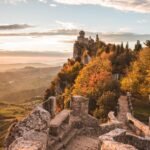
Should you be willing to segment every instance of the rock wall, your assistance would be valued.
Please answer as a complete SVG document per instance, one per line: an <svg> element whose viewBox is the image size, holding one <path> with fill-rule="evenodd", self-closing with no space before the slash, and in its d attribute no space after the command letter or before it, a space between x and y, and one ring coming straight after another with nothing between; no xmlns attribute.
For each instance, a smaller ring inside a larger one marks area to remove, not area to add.
<svg viewBox="0 0 150 150"><path fill-rule="evenodd" d="M109 112L108 117L108 122L100 125L100 133L103 134L110 132L110 131L115 129L118 128L122 128L123 124L117 120L117 119L114 114L114 112Z"/></svg>
<svg viewBox="0 0 150 150"><path fill-rule="evenodd" d="M72 106L72 110L63 110L59 113L56 116L55 114L51 120L50 116L55 113L55 99L54 97L50 97L47 104L48 111L43 108L42 105L37 107L25 118L21 121L17 122L13 124L8 135L6 139L5 149L8 150L47 150L45 149L53 150L57 150L62 148L68 144L70 140L74 138L80 131L81 130L90 128L92 132L94 128L99 128L98 121L97 119L93 117L88 114L88 99L81 96L74 96L71 102ZM87 132L90 130L83 130ZM53 134L53 133L57 133L58 134ZM70 112L72 112L71 114L70 116Z"/></svg>
<svg viewBox="0 0 150 150"><path fill-rule="evenodd" d="M103 135L102 134L99 138L99 149L104 150L129 150L127 149L136 150L134 149L143 150L150 150L150 138L141 137L134 134L129 133L128 131L123 129L123 124L116 119L113 112L110 112L108 115L109 120L108 123L100 125L101 130L100 130ZM147 125L146 128L145 125L137 120L138 119L133 118L130 113L127 115L128 121L132 119L133 123L134 121L137 129L137 127L139 128L148 135ZM144 130L145 129L145 132Z"/></svg>
<svg viewBox="0 0 150 150"><path fill-rule="evenodd" d="M86 98L85 97L76 95L77 96L73 96L71 100L71 104L72 114L75 116L80 116L87 115L88 114L88 110L89 100Z"/></svg>
<svg viewBox="0 0 150 150"><path fill-rule="evenodd" d="M58 150L62 148L67 147L67 144L78 134L90 137L99 137L99 150L138 150L136 149L143 150L150 150L150 138L146 138L137 136L133 134L127 132L124 128L123 123L118 121L113 112L108 113L108 122L104 124L99 125L98 120L92 116L88 114L88 106L89 102L87 98L80 96L73 96L71 102L71 106L72 110L64 110L62 111L51 119L51 114L47 111L41 107L37 107L25 118L22 121L16 122L12 125L9 133L6 138L5 149L8 150ZM150 135L149 134L149 130L146 125L143 124L134 118L133 118L131 114L127 114L128 121L132 121L137 128L141 129L146 136ZM52 134L52 130L58 130L57 134ZM51 106L55 107L54 102L55 100L53 99ZM52 109L54 114L55 114L55 109Z"/></svg>
<svg viewBox="0 0 150 150"><path fill-rule="evenodd" d="M110 132L99 137L99 149L104 150L111 150L109 149L114 150L149 150L150 148L150 139L137 136L133 134L129 133L126 130L122 129L118 129L120 128L113 130Z"/></svg>
<svg viewBox="0 0 150 150"><path fill-rule="evenodd" d="M145 138L138 136L135 135L127 132L126 133L124 136L117 137L114 139L118 142L121 142L122 143L131 145L135 147L140 150L149 150L150 148L150 139L149 138Z"/></svg>
<svg viewBox="0 0 150 150"><path fill-rule="evenodd" d="M130 114L132 113L127 113L127 119L129 127L131 124L133 128L134 126L135 131L137 128L140 132L141 131L142 134L146 137L150 137L150 130L149 126L146 125L135 118Z"/></svg>
<svg viewBox="0 0 150 150"><path fill-rule="evenodd" d="M26 118L21 121L20 121L13 125L9 133L6 138L5 147L6 150L22 150L20 149L27 150L45 150L47 146L48 135L49 131L50 115L47 111L40 107L36 107Z"/></svg>
<svg viewBox="0 0 150 150"><path fill-rule="evenodd" d="M81 127L93 127L97 128L98 127L99 129L99 124L97 119L94 117L88 114L88 111L89 99L82 96L75 95L77 96L73 96L71 100L72 118L74 118L73 124L75 125L75 123L78 127L79 123Z"/></svg>
<svg viewBox="0 0 150 150"><path fill-rule="evenodd" d="M126 130L120 129L119 128L114 130L113 130L110 132L99 137L99 150L137 150L136 148L130 145L121 143L116 141L115 139L116 137L118 138L124 136L125 136L126 132Z"/></svg>

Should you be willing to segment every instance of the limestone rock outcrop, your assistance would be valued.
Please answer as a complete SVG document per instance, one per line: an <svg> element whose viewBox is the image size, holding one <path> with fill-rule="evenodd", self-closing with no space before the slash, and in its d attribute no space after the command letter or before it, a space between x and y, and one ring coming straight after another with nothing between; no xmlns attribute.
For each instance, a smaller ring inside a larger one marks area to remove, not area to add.
<svg viewBox="0 0 150 150"><path fill-rule="evenodd" d="M134 127L135 132L136 130L136 129L141 132L141 134L145 136L145 137L149 137L150 139L150 130L149 126L146 125L135 118L130 114L132 113L127 113L127 120L129 125L133 125L131 126Z"/></svg>
<svg viewBox="0 0 150 150"><path fill-rule="evenodd" d="M123 127L123 123L119 121L117 121L119 120L115 117L114 112L112 112L112 111L108 113L108 122L106 123L101 124L100 126L101 134L104 134L111 131L112 130L114 130L116 128L122 128Z"/></svg>
<svg viewBox="0 0 150 150"><path fill-rule="evenodd" d="M132 130L123 129L124 127L123 123L118 121L116 117L115 117L113 112L108 113L109 121L106 123L100 125L100 131L101 136L99 136L99 150L135 150L149 150L150 148L150 138L146 137L136 136ZM127 113L127 118L133 119L133 121L137 121L138 123L140 122L133 117L130 116L133 116L129 113ZM145 132L147 133L146 130ZM135 124L136 126L136 123Z"/></svg>
<svg viewBox="0 0 150 150"><path fill-rule="evenodd" d="M137 150L136 148L130 145L125 144L115 141L116 136L117 137L121 137L125 135L126 131L127 130L119 129L120 128L116 129L110 132L99 137L99 150L111 150L109 149L114 150L128 150L126 149L131 150Z"/></svg>
<svg viewBox="0 0 150 150"><path fill-rule="evenodd" d="M39 140L41 139L34 141L36 140L28 140L21 137L22 138L18 138L9 146L8 150L45 150L46 149L45 144L44 144Z"/></svg>
<svg viewBox="0 0 150 150"><path fill-rule="evenodd" d="M63 149L70 150L70 149L77 150L83 149L98 150L149 150L150 146L150 139L146 137L141 137L134 134L129 130L125 129L123 129L125 124L121 122L115 117L114 112L109 112L108 117L108 122L103 124L99 124L98 119L97 119L90 115L88 113L89 100L85 97L76 95L71 98L71 110L65 109L53 116L53 119L50 118L51 114L46 110L42 108L42 106L36 108L24 119L22 121L16 122L13 124L7 137L6 142L5 149L8 150L59 150ZM55 114L55 97L52 97L49 99L51 107L50 110ZM127 116L128 120L136 121L128 114ZM89 141L89 144L85 143Z"/></svg>
<svg viewBox="0 0 150 150"><path fill-rule="evenodd" d="M34 149L41 147L42 150L46 145L48 136L50 119L50 115L47 111L40 107L36 107L26 118L21 121L17 122L16 124L12 126L12 129L10 129L11 133L10 131L7 137L6 136L6 141L5 145L6 149L10 150L14 150L18 149L15 147L20 147L20 149L22 149L24 148L21 148L21 144L20 142L24 143L27 143L27 145L35 145L32 147L36 147ZM17 141L21 141L19 142ZM19 146L16 146L17 145Z"/></svg>

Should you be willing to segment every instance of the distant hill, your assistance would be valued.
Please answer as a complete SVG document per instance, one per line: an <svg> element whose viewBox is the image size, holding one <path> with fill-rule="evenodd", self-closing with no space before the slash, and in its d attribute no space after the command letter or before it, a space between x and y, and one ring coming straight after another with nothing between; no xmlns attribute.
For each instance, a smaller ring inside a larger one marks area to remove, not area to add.
<svg viewBox="0 0 150 150"><path fill-rule="evenodd" d="M35 57L40 56L40 57L44 56L49 57L65 57L63 56L68 57L72 56L71 55L71 53L69 52L64 52L66 53L61 52L51 51L38 52L28 51L30 50L24 51L20 51L22 50L18 51L13 50L15 51L9 51L1 50L0 48L0 56L20 56L24 57L28 56L31 57Z"/></svg>
<svg viewBox="0 0 150 150"><path fill-rule="evenodd" d="M17 102L21 103L38 95L38 96L42 96L42 93L43 95L45 89L57 73L60 68L61 67L56 67L38 68L30 67L26 67L22 69L14 69L10 71L0 73L0 102L14 103L15 104Z"/></svg>

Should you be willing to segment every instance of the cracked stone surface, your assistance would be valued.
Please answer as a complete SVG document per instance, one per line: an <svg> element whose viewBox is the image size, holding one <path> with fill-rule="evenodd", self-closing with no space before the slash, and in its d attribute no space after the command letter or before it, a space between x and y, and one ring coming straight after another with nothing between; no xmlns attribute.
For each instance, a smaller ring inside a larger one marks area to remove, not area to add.
<svg viewBox="0 0 150 150"><path fill-rule="evenodd" d="M22 142L27 143L25 142L29 143L28 141L32 142L40 143L36 145L39 145L41 143L45 145L46 144L49 128L50 119L50 115L47 111L40 107L36 107L26 118L21 121L20 121L13 125L6 139L5 147L9 147L10 145L11 149L9 150L14 149L16 149L10 144L17 142L19 144L17 141L18 138L22 138Z"/></svg>
<svg viewBox="0 0 150 150"><path fill-rule="evenodd" d="M65 150L98 150L98 140L93 138L82 135L80 136L76 136L76 138L72 140Z"/></svg>
<svg viewBox="0 0 150 150"><path fill-rule="evenodd" d="M136 148L140 149L147 148L144 150L149 150L150 140L132 135L130 134L126 123L127 119L126 114L128 117L128 119L133 120L129 114L128 115L129 110L127 98L126 96L120 96L119 100L119 104L120 110L118 114L117 119L114 115L114 112L110 112L108 115L109 120L107 123L99 125L98 120L95 118L89 115L83 111L82 115L72 114L71 113L70 122L67 121L66 127L63 125L64 121L60 121L65 117L64 114L56 117L56 125L61 126L62 133L58 132L58 136L54 137L50 140L49 130L50 126L50 113L42 108L43 107L38 107L33 110L28 116L21 121L14 123L10 129L9 135L7 136L5 149L10 150L46 150L48 147L53 150L53 149L57 150L61 148L61 149L66 150L99 150L101 147L101 150L137 150ZM82 109L87 109L87 107L83 107ZM51 145L47 145L50 143Z"/></svg>
<svg viewBox="0 0 150 150"><path fill-rule="evenodd" d="M24 140L23 138L19 138L16 140L10 145L9 150L45 150L42 148L44 148L41 142L28 140Z"/></svg>

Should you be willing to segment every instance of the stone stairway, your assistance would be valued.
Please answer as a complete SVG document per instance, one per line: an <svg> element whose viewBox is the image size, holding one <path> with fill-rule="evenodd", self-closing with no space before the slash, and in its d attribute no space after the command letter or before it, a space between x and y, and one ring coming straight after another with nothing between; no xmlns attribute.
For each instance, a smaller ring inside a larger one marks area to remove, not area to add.
<svg viewBox="0 0 150 150"><path fill-rule="evenodd" d="M74 139L77 134L78 134L80 130L72 127L72 124L70 120L70 110L65 110L65 109L62 111L53 118L50 122L49 136L48 143L48 150L61 150L66 148L66 147L72 139Z"/></svg>
<svg viewBox="0 0 150 150"><path fill-rule="evenodd" d="M61 150L65 148L69 143L72 139L74 139L77 134L78 134L78 130L76 129L71 128L71 127L70 125L66 125L66 126L62 128L58 136L57 137L51 136L50 137L48 143L48 150Z"/></svg>
<svg viewBox="0 0 150 150"><path fill-rule="evenodd" d="M119 101L118 99L119 106L119 110L117 118L119 121L125 124L126 124L126 116L129 111L129 108L127 98L126 96L120 96Z"/></svg>

